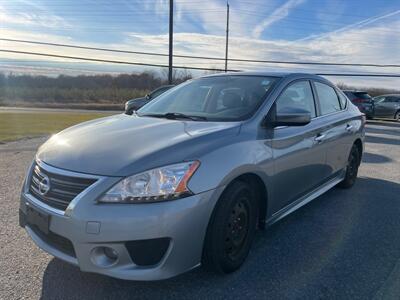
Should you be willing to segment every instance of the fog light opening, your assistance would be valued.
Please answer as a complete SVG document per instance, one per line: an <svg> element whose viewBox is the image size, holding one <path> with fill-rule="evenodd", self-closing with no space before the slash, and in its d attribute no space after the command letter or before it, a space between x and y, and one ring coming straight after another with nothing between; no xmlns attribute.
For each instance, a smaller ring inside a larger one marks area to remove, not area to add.
<svg viewBox="0 0 400 300"><path fill-rule="evenodd" d="M104 249L104 254L111 260L117 260L118 258L118 254L116 250L112 248L106 247Z"/></svg>
<svg viewBox="0 0 400 300"><path fill-rule="evenodd" d="M91 260L93 264L99 267L106 268L115 265L117 262L119 257L118 252L114 249L110 247L97 247L92 249L91 254Z"/></svg>

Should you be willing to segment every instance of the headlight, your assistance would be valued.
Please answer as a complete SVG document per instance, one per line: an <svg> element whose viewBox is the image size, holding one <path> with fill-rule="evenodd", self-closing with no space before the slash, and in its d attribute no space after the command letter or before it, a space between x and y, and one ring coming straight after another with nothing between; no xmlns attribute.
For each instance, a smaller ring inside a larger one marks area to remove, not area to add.
<svg viewBox="0 0 400 300"><path fill-rule="evenodd" d="M193 161L176 164L154 169L128 177L122 180L114 186L98 200L98 202L105 203L143 203L156 202L180 198L191 194L191 192L187 186L189 180L200 164L198 161Z"/></svg>

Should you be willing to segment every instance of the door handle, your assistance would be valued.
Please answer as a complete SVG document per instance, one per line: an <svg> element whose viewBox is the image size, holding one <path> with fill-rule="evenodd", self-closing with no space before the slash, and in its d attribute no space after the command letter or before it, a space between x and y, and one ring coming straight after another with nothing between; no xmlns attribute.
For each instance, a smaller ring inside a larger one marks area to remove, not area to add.
<svg viewBox="0 0 400 300"><path fill-rule="evenodd" d="M353 125L347 124L346 129L348 131L350 131L353 127Z"/></svg>
<svg viewBox="0 0 400 300"><path fill-rule="evenodd" d="M324 139L326 135L324 134L318 134L314 139L316 142L321 143Z"/></svg>

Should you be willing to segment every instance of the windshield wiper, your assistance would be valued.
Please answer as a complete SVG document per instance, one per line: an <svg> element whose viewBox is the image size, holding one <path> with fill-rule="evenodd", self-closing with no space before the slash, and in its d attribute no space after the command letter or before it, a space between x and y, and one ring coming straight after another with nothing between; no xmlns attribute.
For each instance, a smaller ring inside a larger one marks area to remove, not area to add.
<svg viewBox="0 0 400 300"><path fill-rule="evenodd" d="M155 117L159 118L176 119L187 119L195 121L203 121L207 120L207 118L203 116L185 115L187 114L172 112L167 112L169 113L161 114L142 114L141 116Z"/></svg>

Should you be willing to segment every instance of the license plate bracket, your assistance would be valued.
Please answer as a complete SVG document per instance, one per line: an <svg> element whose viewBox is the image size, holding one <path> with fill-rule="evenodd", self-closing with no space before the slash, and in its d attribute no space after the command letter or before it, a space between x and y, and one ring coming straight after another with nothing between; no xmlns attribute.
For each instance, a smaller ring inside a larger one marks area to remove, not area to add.
<svg viewBox="0 0 400 300"><path fill-rule="evenodd" d="M47 214L39 211L34 208L30 205L27 205L26 209L27 215L27 224L30 225L36 226L39 230L45 234L48 234L49 232L50 216Z"/></svg>

